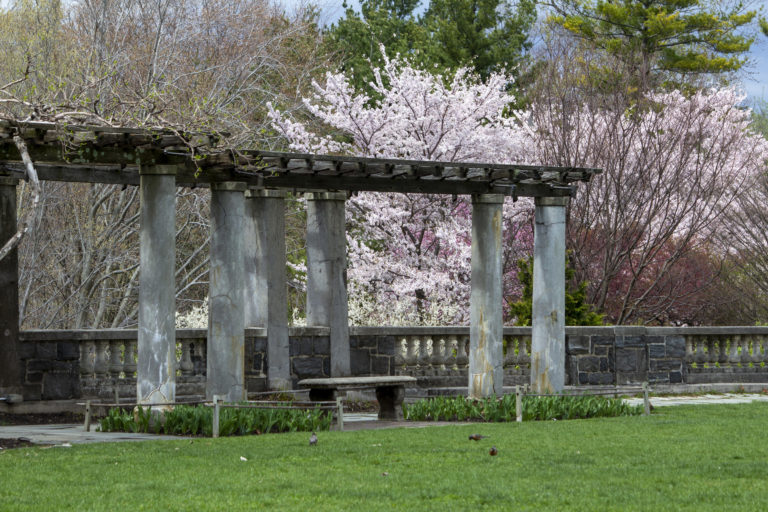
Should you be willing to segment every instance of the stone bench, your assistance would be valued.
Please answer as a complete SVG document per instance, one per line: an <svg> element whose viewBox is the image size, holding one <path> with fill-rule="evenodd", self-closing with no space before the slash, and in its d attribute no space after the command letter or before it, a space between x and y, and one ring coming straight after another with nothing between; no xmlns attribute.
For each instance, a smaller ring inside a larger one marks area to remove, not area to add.
<svg viewBox="0 0 768 512"><path fill-rule="evenodd" d="M368 377L345 377L304 379L298 382L299 387L309 388L309 398L313 401L331 401L336 399L338 390L375 388L376 396L379 406L378 420L403 421L402 403L405 395L405 384L416 384L416 378L408 376L370 376Z"/></svg>

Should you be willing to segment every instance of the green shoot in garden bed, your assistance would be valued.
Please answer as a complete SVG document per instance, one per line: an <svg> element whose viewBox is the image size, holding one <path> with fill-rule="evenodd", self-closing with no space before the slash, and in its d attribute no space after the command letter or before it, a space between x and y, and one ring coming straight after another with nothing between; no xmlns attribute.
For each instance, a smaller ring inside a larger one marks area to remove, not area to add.
<svg viewBox="0 0 768 512"><path fill-rule="evenodd" d="M406 419L417 421L476 421L497 422L516 421L516 395L505 395L500 398L490 397L480 400L468 399L462 396L452 397L438 397L403 405ZM573 396L559 395L540 397L523 397L523 420L553 420L641 415L643 406L630 406L620 399L597 396Z"/></svg>
<svg viewBox="0 0 768 512"><path fill-rule="evenodd" d="M332 418L328 411L310 408L305 410L295 409L253 408L222 408L220 412L219 435L224 436L280 432L315 431L329 430ZM100 431L148 432L175 435L212 436L213 410L209 407L196 407L181 405L164 412L159 422L153 422L151 409L138 407L135 413L117 408L110 409L106 417L100 420Z"/></svg>

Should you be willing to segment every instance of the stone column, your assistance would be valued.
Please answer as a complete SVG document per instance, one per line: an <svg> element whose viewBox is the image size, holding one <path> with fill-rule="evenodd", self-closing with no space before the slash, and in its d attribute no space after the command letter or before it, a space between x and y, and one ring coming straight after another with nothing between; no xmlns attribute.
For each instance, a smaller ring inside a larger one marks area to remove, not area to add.
<svg viewBox="0 0 768 512"><path fill-rule="evenodd" d="M137 401L143 404L175 402L176 367L175 308L175 176L176 170L174 166L149 166L140 168L140 268L137 381Z"/></svg>
<svg viewBox="0 0 768 512"><path fill-rule="evenodd" d="M309 193L307 197L307 322L308 326L325 326L330 328L331 377L337 377L351 375L346 280L345 193Z"/></svg>
<svg viewBox="0 0 768 512"><path fill-rule="evenodd" d="M18 249L13 249L0 262L0 396L17 395L23 394L23 382L24 378L21 365L19 333L18 270ZM18 230L16 212L17 207L16 192L17 179L0 176L0 248L15 235Z"/></svg>
<svg viewBox="0 0 768 512"><path fill-rule="evenodd" d="M534 393L556 393L563 390L565 381L565 254L566 233L565 231L567 198L535 198L534 256L533 271L532 335L531 370L531 385Z"/></svg>
<svg viewBox="0 0 768 512"><path fill-rule="evenodd" d="M287 320L287 290L285 234L285 192L278 190L248 190L246 194L246 207L244 246L245 296L245 327L259 326L267 328L267 345L266 350L268 387L275 390L291 389L290 359Z"/></svg>
<svg viewBox="0 0 768 512"><path fill-rule="evenodd" d="M503 330L502 293L502 209L504 196L495 194L472 196L472 234L470 318L470 342L468 382L469 396L473 398L486 397L492 395L501 396L503 392L503 347L502 342Z"/></svg>
<svg viewBox="0 0 768 512"><path fill-rule="evenodd" d="M245 184L237 181L211 184L211 223L208 332L206 398L211 401L214 394L224 396L225 401L237 401L246 399L244 375L244 272L243 268L244 232L244 200Z"/></svg>

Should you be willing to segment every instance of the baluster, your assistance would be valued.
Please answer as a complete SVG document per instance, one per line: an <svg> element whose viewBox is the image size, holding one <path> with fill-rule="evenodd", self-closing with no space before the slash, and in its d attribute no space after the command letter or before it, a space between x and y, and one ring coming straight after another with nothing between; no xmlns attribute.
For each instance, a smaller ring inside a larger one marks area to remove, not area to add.
<svg viewBox="0 0 768 512"><path fill-rule="evenodd" d="M518 365L522 368L530 368L531 358L531 335L527 335L520 338L518 354Z"/></svg>
<svg viewBox="0 0 768 512"><path fill-rule="evenodd" d="M742 367L748 367L750 360L750 352L749 347L750 341L750 337L745 335L741 337L741 347L740 362Z"/></svg>
<svg viewBox="0 0 768 512"><path fill-rule="evenodd" d="M406 363L407 340L405 336L399 339L401 340L396 340L395 344L394 355L394 361L396 373L400 374L404 369Z"/></svg>
<svg viewBox="0 0 768 512"><path fill-rule="evenodd" d="M707 361L707 356L705 353L705 347L707 343L707 336L696 336L696 350L694 359L697 364L701 366Z"/></svg>
<svg viewBox="0 0 768 512"><path fill-rule="evenodd" d="M413 336L408 336L407 338L406 367L408 374L413 376L415 374L417 365L418 357L419 341L417 337Z"/></svg>
<svg viewBox="0 0 768 512"><path fill-rule="evenodd" d="M445 375L446 371L446 364L449 362L447 354L447 344L445 336L441 336L437 342L433 342L433 353L436 353L436 357L434 357L435 363L437 367L437 373L441 375Z"/></svg>
<svg viewBox="0 0 768 512"><path fill-rule="evenodd" d="M417 363L420 371L422 375L427 375L431 367L430 362L430 358L431 338L427 336L423 336L420 340L420 344Z"/></svg>
<svg viewBox="0 0 768 512"><path fill-rule="evenodd" d="M111 376L115 379L119 377L123 370L123 365L121 360L123 341L121 340L111 340L109 343L109 362L108 369Z"/></svg>
<svg viewBox="0 0 768 512"><path fill-rule="evenodd" d="M95 351L94 374L99 378L103 378L107 375L108 364L107 351L109 346L109 342L104 340L95 341L96 346Z"/></svg>
<svg viewBox="0 0 768 512"><path fill-rule="evenodd" d="M181 373L181 375L186 377L193 375L194 365L191 356L191 349L192 341L189 339L181 339L181 357L179 362L179 366Z"/></svg>
<svg viewBox="0 0 768 512"><path fill-rule="evenodd" d="M516 361L516 348L517 338L511 336L505 338L506 342L506 349L503 360L503 368L507 368L514 369Z"/></svg>
<svg viewBox="0 0 768 512"><path fill-rule="evenodd" d="M137 342L136 340L126 340L125 347L124 363L124 367L125 377L130 379L135 377L135 375L137 368L136 356Z"/></svg>
<svg viewBox="0 0 768 512"><path fill-rule="evenodd" d="M468 357L469 341L469 336L460 336L457 341L457 367L461 372L465 372L467 370L469 361Z"/></svg>
<svg viewBox="0 0 768 512"><path fill-rule="evenodd" d="M763 359L762 350L762 337L755 335L751 336L752 344L752 348L751 361L756 368Z"/></svg>
<svg viewBox="0 0 768 512"><path fill-rule="evenodd" d="M728 353L727 348L728 338L725 336L718 336L718 362L721 367L725 365L728 361Z"/></svg>
<svg viewBox="0 0 768 512"><path fill-rule="evenodd" d="M706 361L707 367L715 367L719 357L719 352L716 348L717 338L716 336L709 336L707 339L706 350L707 348L706 357Z"/></svg>
<svg viewBox="0 0 768 512"><path fill-rule="evenodd" d="M762 364L766 362L766 358L768 357L768 347L766 343L766 339L764 335L756 335L755 338L758 344L761 348L760 352L759 357L756 362L756 366L762 366Z"/></svg>
<svg viewBox="0 0 768 512"><path fill-rule="evenodd" d="M94 355L95 349L94 342L90 341L85 341L80 343L79 350L80 348L80 372L82 377L89 377L93 376L94 370Z"/></svg>
<svg viewBox="0 0 768 512"><path fill-rule="evenodd" d="M452 372L458 370L457 361L458 363L458 339L456 335L452 335L448 337L448 344L446 348L446 356L447 360L446 365Z"/></svg>
<svg viewBox="0 0 768 512"><path fill-rule="evenodd" d="M201 376L206 374L207 368L207 337L205 338L199 338L196 347L196 352L199 356L200 360L199 369L195 374Z"/></svg>
<svg viewBox="0 0 768 512"><path fill-rule="evenodd" d="M734 367L738 366L739 360L739 348L741 341L741 335L733 335L730 339L729 345L729 349L728 360L729 366Z"/></svg>
<svg viewBox="0 0 768 512"><path fill-rule="evenodd" d="M694 345L694 337L690 335L685 335L685 359L686 365L690 365L695 362Z"/></svg>

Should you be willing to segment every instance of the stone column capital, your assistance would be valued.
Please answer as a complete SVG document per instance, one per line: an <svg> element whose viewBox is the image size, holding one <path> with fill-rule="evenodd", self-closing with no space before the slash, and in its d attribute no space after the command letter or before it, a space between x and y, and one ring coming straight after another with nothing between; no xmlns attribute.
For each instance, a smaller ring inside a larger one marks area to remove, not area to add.
<svg viewBox="0 0 768 512"><path fill-rule="evenodd" d="M238 182L229 181L225 182L215 182L210 184L211 191L221 191L244 192L247 190L247 185L243 182Z"/></svg>
<svg viewBox="0 0 768 512"><path fill-rule="evenodd" d="M283 199L287 197L286 191L277 189L248 189L245 193L245 198L266 198Z"/></svg>
<svg viewBox="0 0 768 512"><path fill-rule="evenodd" d="M140 166L139 171L139 175L176 175L177 171L177 165L149 165L147 166Z"/></svg>
<svg viewBox="0 0 768 512"><path fill-rule="evenodd" d="M313 192L304 194L307 200L320 201L347 201L347 196L346 192Z"/></svg>
<svg viewBox="0 0 768 512"><path fill-rule="evenodd" d="M472 194L472 204L500 204L504 202L504 195L500 194Z"/></svg>
<svg viewBox="0 0 768 512"><path fill-rule="evenodd" d="M559 206L563 207L567 206L569 201L569 197L535 197L534 201L535 207L544 206Z"/></svg>

